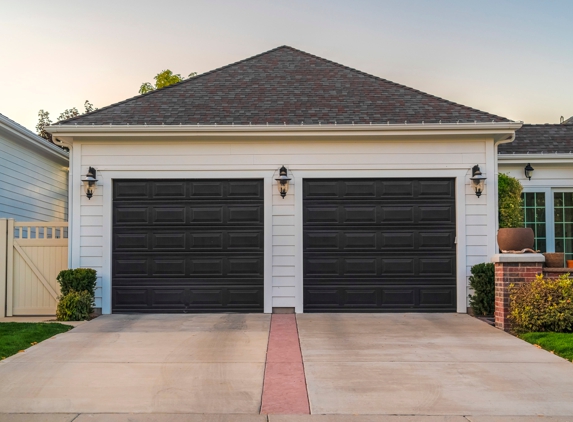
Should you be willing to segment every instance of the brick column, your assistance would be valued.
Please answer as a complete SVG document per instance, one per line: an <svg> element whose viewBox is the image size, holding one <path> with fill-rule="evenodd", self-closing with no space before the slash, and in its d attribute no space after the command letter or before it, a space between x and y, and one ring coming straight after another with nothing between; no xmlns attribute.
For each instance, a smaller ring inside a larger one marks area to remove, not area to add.
<svg viewBox="0 0 573 422"><path fill-rule="evenodd" d="M508 321L509 311L509 286L512 284L519 284L533 281L538 274L542 273L545 257L541 254L497 254L492 257L492 261L495 265L495 326L505 331L509 331L510 327L510 322Z"/></svg>

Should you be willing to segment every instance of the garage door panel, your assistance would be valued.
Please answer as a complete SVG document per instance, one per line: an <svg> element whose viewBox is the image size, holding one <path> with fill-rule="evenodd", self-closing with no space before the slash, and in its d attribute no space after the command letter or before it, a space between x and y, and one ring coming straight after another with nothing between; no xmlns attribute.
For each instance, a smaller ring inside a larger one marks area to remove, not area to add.
<svg viewBox="0 0 573 422"><path fill-rule="evenodd" d="M139 287L130 288L114 287L112 294L116 311L135 312L209 312L232 311L239 312L250 311L254 308L259 308L263 306L263 289L258 286L227 286L175 287L167 286L163 288L149 287L145 288Z"/></svg>
<svg viewBox="0 0 573 422"><path fill-rule="evenodd" d="M445 287L433 289L417 286L408 287L392 286L379 287L365 286L354 286L350 288L339 288L327 287L321 288L309 287L304 289L305 301L305 307L311 305L313 311L332 312L366 312L394 311L399 312L415 310L420 311L455 311L455 288Z"/></svg>
<svg viewBox="0 0 573 422"><path fill-rule="evenodd" d="M136 181L124 180L114 181L114 212L112 278L112 312L263 312L264 260L264 205L262 180L167 180Z"/></svg>
<svg viewBox="0 0 573 422"><path fill-rule="evenodd" d="M402 310L435 311L455 311L456 276L455 259L455 203L453 179L357 179L338 180L308 179L303 182L303 247L304 311L368 312Z"/></svg>

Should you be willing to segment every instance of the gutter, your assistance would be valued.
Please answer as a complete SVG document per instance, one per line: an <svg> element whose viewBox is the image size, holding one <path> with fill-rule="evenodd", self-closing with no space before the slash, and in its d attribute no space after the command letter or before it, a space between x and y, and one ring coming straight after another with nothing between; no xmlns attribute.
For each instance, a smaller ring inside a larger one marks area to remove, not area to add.
<svg viewBox="0 0 573 422"><path fill-rule="evenodd" d="M107 136L130 137L155 137L162 136L194 137L201 136L205 137L228 136L252 137L265 136L290 136L294 135L314 137L323 136L360 136L447 135L459 134L494 135L496 141L501 141L506 139L522 126L522 122L499 122L481 123L477 123L388 124L374 124L340 125L334 124L302 125L164 125L54 125L45 129L55 137L80 137L85 138Z"/></svg>
<svg viewBox="0 0 573 422"><path fill-rule="evenodd" d="M534 154L498 154L498 161L501 162L508 163L516 161L522 162L541 163L569 163L573 162L573 153L536 153Z"/></svg>

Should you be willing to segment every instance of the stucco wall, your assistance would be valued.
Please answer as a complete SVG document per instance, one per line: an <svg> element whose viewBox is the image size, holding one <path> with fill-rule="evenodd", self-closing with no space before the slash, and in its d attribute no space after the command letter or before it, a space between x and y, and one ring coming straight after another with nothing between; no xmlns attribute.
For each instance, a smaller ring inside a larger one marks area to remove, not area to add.
<svg viewBox="0 0 573 422"><path fill-rule="evenodd" d="M77 198L72 206L79 218L73 217L72 264L95 268L100 275L96 306L109 309L110 276L109 261L110 246L105 234L110 228L106 212L111 209L111 195L105 196L112 176L166 178L194 177L202 172L212 177L229 178L241 171L255 172L265 176L272 187L272 244L264 247L272 256L272 269L269 273L271 288L267 310L273 307L295 307L302 312L302 264L300 250L301 241L297 221L303 205L295 203L302 185L299 178L335 174L340 177L457 177L457 209L458 233L463 233L463 239L458 239L458 310L465 310L467 291L467 278L471 265L488 261L491 254L495 252L495 230L494 203L488 203L489 191L493 190L493 176L489 179L485 193L478 199L469 185L472 165L479 164L486 175L489 165L493 171L494 145L491 139L474 137L465 139L433 140L428 141L400 139L373 141L325 141L269 140L220 142L216 141L159 141L115 142L105 141L73 142L74 194ZM83 193L79 177L86 173L89 166L95 167L102 181L93 198L89 201ZM273 178L280 165L286 165L294 177L294 184L284 200L279 196Z"/></svg>

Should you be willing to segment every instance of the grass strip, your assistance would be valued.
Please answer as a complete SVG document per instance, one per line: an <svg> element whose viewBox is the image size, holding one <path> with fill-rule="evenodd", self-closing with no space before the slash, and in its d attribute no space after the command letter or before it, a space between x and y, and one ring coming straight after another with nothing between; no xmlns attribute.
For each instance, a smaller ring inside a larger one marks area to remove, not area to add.
<svg viewBox="0 0 573 422"><path fill-rule="evenodd" d="M573 362L573 333L536 332L521 334L519 337L528 342L542 348L568 360Z"/></svg>
<svg viewBox="0 0 573 422"><path fill-rule="evenodd" d="M0 360L4 359L30 347L57 334L69 331L72 326L55 323L29 323L8 322L4 323L0 323Z"/></svg>

